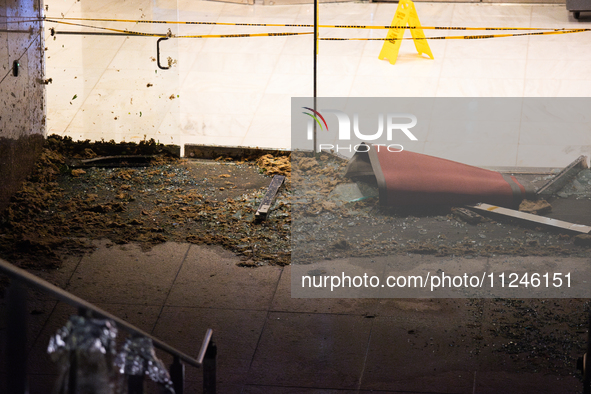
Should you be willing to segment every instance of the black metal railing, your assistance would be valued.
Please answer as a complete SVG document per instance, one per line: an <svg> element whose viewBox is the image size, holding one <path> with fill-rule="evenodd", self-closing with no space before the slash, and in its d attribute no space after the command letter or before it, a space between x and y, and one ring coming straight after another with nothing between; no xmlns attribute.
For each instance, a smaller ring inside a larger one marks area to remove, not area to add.
<svg viewBox="0 0 591 394"><path fill-rule="evenodd" d="M150 339L155 347L169 354L174 358L170 368L170 377L175 389L175 394L183 394L184 388L184 363L199 368L203 368L203 393L208 394L216 394L216 365L217 349L212 339L213 332L208 328L196 359L178 350L127 322L64 290L28 272L0 259L0 273L8 275L11 279L7 300L6 362L7 368L7 393L14 394L28 394L27 373L27 347L26 328L27 311L26 306L27 292L25 284L53 296L59 300L77 308L81 315L94 318L107 319L115 323L118 328L126 331L134 337L145 337ZM135 393L141 394L143 390L143 376L129 378L129 388ZM76 392L75 382L71 382L68 390L71 394ZM77 375L70 372L72 378Z"/></svg>

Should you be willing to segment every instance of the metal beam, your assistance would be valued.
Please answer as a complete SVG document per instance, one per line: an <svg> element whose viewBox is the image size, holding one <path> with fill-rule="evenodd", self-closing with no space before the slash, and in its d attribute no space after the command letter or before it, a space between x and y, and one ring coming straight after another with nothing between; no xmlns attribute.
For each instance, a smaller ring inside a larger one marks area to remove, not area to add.
<svg viewBox="0 0 591 394"><path fill-rule="evenodd" d="M579 156L578 158L566 167L554 177L541 187L535 194L542 195L553 194L561 189L574 177L583 169L588 168L587 160L587 156Z"/></svg>
<svg viewBox="0 0 591 394"><path fill-rule="evenodd" d="M548 226L581 234L591 234L591 226L581 225L550 218L510 209L482 203L475 205L470 205L467 207L485 212L488 212L515 219L522 220L541 225Z"/></svg>
<svg viewBox="0 0 591 394"><path fill-rule="evenodd" d="M263 199L260 204L258 209L255 214L255 220L262 220L266 219L267 215L279 189L285 180L285 176L279 175L275 175L272 180Z"/></svg>

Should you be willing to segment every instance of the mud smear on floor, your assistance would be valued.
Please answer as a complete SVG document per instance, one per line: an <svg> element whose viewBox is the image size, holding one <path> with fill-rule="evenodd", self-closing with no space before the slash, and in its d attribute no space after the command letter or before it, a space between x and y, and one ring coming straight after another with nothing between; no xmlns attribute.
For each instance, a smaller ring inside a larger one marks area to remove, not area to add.
<svg viewBox="0 0 591 394"><path fill-rule="evenodd" d="M153 141L144 141L138 144L106 142L75 141L51 135L33 173L0 218L0 255L22 266L56 267L60 264L57 252L80 253L88 248L89 240L108 238L115 244L138 242L146 249L157 243L173 241L221 245L243 257L243 265L290 264L293 237L294 256L300 262L325 259L411 253L444 256L482 256L505 255L532 256L588 256L590 245L572 235L495 218L484 218L476 224L467 223L449 207L387 208L379 206L377 187L366 180L356 183L343 176L347 160L325 153L312 157L301 153L253 156L238 160L221 157L214 161L179 160L173 157L168 148ZM139 167L72 168L72 162L109 155L151 155L151 165ZM287 175L287 181L280 190L267 221L255 222L254 214L274 174ZM586 189L588 173L582 172L563 197L553 197L564 212L564 201L575 198L580 211L581 203L591 203ZM548 211L554 203L550 198L550 204L534 204L524 209ZM544 183L548 177L537 177L533 182ZM291 227L291 209L294 213L294 223ZM294 167L292 194L292 163Z"/></svg>
<svg viewBox="0 0 591 394"><path fill-rule="evenodd" d="M254 223L254 214L274 173L289 173L289 157L285 155L253 157L243 161L223 160L204 162L175 159L164 146L148 140L139 144L106 142L74 142L70 139L51 135L47 141L46 146L34 172L13 199L9 207L0 217L0 256L22 267L41 268L54 268L60 265L59 253L82 253L90 248L90 240L107 238L115 244L139 242L145 250L161 242L171 241L221 245L242 256L244 265L289 264L289 235L290 215L285 196L289 188L289 182L283 187L268 219L261 223ZM124 168L73 168L69 165L76 160L113 155L153 155L152 164L144 167Z"/></svg>

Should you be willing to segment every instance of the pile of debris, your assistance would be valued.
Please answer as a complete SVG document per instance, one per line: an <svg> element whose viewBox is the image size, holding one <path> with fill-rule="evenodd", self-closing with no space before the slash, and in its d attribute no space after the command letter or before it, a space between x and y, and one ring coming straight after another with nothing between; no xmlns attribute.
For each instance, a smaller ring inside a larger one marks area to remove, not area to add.
<svg viewBox="0 0 591 394"><path fill-rule="evenodd" d="M255 223L254 215L273 174L281 173L289 175L289 157L285 154L259 156L248 161L220 160L212 162L181 160L174 157L167 147L148 141L139 144L106 142L74 142L68 138L51 135L33 173L14 197L10 205L0 216L0 256L23 267L46 268L58 267L61 263L59 255L63 253L81 253L92 247L92 240L107 238L115 244L138 242L146 249L158 243L169 241L214 244L223 246L243 256L243 266L255 266L265 264L289 264L290 213L286 198L289 188L289 181L284 185L265 222Z"/></svg>
<svg viewBox="0 0 591 394"><path fill-rule="evenodd" d="M292 155L293 167L292 184L294 196L292 202L293 258L302 263L321 260L348 257L364 257L405 253L431 254L439 256L488 256L501 255L530 256L588 256L591 235L571 230L573 226L585 229L591 228L582 224L566 223L571 227L555 226L559 218L547 218L539 216L552 210L551 203L558 198L555 190L550 194L545 194L535 201L523 200L519 210L475 204L469 206L461 205L407 205L399 206L380 203L382 195L375 177L350 178L345 176L345 169L351 162L325 152L315 156L299 152ZM572 184L585 182L589 170L581 166L559 190L568 189ZM559 174L543 177L533 173L528 175L529 180L538 191L551 179L558 178ZM591 213L591 193L584 195L580 192L576 197L588 205L587 211Z"/></svg>
<svg viewBox="0 0 591 394"><path fill-rule="evenodd" d="M560 255L587 256L590 248L589 236L501 215L493 216L474 207L429 205L396 207L380 205L380 191L375 181L354 181L345 175L348 160L326 153L313 155L296 152L263 153L242 158L218 157L215 161L177 159L173 149L151 141L129 143L74 141L54 135L50 137L35 170L0 217L0 256L21 266L40 267L55 267L60 265L59 253L81 253L92 247L92 240L107 238L115 244L137 242L147 249L158 243L170 241L221 245L242 256L244 267L271 264L285 265L291 263L292 253L301 262L352 256L358 257L406 253L467 256L526 255L543 256ZM581 169L558 189L534 202L523 202L520 211L551 216L554 201L576 198L579 203L591 203L591 194L584 189L591 179L590 169ZM276 197L265 202L265 195L274 175L286 177L275 188ZM534 174L530 177L538 189L559 175L541 176ZM264 220L256 213L264 201Z"/></svg>

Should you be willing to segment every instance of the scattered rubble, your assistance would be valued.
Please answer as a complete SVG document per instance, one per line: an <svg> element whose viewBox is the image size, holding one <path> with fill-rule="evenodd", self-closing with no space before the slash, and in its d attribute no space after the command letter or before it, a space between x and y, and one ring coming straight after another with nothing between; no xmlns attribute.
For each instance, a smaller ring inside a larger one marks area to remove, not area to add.
<svg viewBox="0 0 591 394"><path fill-rule="evenodd" d="M75 177L77 177L81 175L86 174L86 171L85 171L81 169L74 169L71 171L71 175Z"/></svg>
<svg viewBox="0 0 591 394"><path fill-rule="evenodd" d="M519 207L519 211L530 213L538 215L542 215L551 211L552 207L545 199L535 200L536 201L528 200L523 200Z"/></svg>
<svg viewBox="0 0 591 394"><path fill-rule="evenodd" d="M580 234L580 235L575 236L575 237L574 241L575 245L586 246L591 246L591 235Z"/></svg>
<svg viewBox="0 0 591 394"><path fill-rule="evenodd" d="M464 208L452 208L452 212L455 216L457 218L467 223L475 225L483 221L484 217L468 209Z"/></svg>
<svg viewBox="0 0 591 394"><path fill-rule="evenodd" d="M80 253L90 247L89 240L107 238L115 244L138 242L146 249L157 243L172 241L222 245L258 265L267 264L290 264L289 249L290 214L287 198L289 183L283 186L266 220L255 225L254 214L271 179L266 173L287 172L289 159L266 157L260 161L265 167L258 167L255 161L239 164L232 162L207 163L175 159L164 146L149 141L138 144L116 144L112 142L74 142L70 139L51 135L35 171L0 217L0 256L23 267L51 268L60 266L59 252ZM99 168L71 169L68 165L71 161L106 155L126 155L146 154L157 155L151 166L134 168Z"/></svg>
<svg viewBox="0 0 591 394"><path fill-rule="evenodd" d="M527 227L480 216L470 224L453 207L436 207L384 209L378 205L377 186L370 181L354 183L342 175L347 161L327 154L310 157L295 151L291 157L267 155L240 160L221 158L214 162L176 159L168 148L150 141L137 144L116 144L112 142L74 142L67 138L51 136L34 172L0 217L0 256L23 267L42 269L59 267L61 253L83 253L91 247L90 240L108 238L114 245L137 241L146 249L157 243L173 241L221 245L243 257L240 266L255 267L266 264L286 265L291 262L292 236L294 257L299 262L340 257L414 253L419 254L475 256L508 255L589 255L591 236L550 232L538 227ZM472 304L486 305L487 330L470 326L474 341L481 343L480 347L496 346L502 362L508 357L517 367L530 372L546 372L566 375L575 373L575 361L584 351L589 303L584 300L533 300L466 300ZM152 165L141 167L90 167L77 171L69 166L72 161L109 155L155 155ZM274 174L287 176L265 221L256 224L254 215ZM591 174L585 169L575 179L578 183L565 187L569 197L588 199L587 187L591 185Z"/></svg>
<svg viewBox="0 0 591 394"><path fill-rule="evenodd" d="M289 177L291 174L291 161L289 156L275 156L270 154L266 154L257 159L256 163L262 170L266 175L281 175Z"/></svg>
<svg viewBox="0 0 591 394"><path fill-rule="evenodd" d="M570 183L565 186L560 190L556 194L557 197L564 198L574 197L577 199L591 199L591 169L584 169L579 172Z"/></svg>
<svg viewBox="0 0 591 394"><path fill-rule="evenodd" d="M462 207L409 207L385 208L378 205L377 189L370 178L357 183L358 187L352 188L352 180L342 176L347 161L324 153L312 158L301 152L292 154L292 175L293 195L292 204L293 246L293 260L299 263L321 259L332 259L346 257L358 257L406 253L431 254L439 256L488 256L501 255L530 256L587 256L590 247L575 241L574 235L567 232L558 232L536 225L513 223L507 220L479 216L468 219L468 215L461 215ZM551 204L544 200L524 204L524 208L543 213L551 209ZM349 246L345 249L325 246L335 244L345 239ZM585 170L575 179L580 179L589 170Z"/></svg>
<svg viewBox="0 0 591 394"><path fill-rule="evenodd" d="M563 255L586 256L589 252L589 244L568 233L556 233L540 227L516 224L474 214L473 220L459 214L460 207L385 208L379 206L377 187L371 181L354 183L343 176L346 160L324 153L313 157L296 151L292 156L267 154L238 160L221 157L214 161L178 160L168 147L147 140L139 144L106 142L75 142L67 138L50 136L37 168L0 218L0 256L23 265L34 264L59 266L56 250L78 253L88 247L89 240L107 238L114 243L139 242L145 248L167 240L221 245L242 256L247 265L277 264L283 265L291 263L292 246L298 261L408 253L468 256L490 256L497 255L536 256ZM68 163L111 155L153 155L152 166L72 169ZM265 221L258 223L253 219L274 174L287 176ZM534 207L524 208L539 212L550 206L538 201ZM579 183L591 175L585 170L574 179Z"/></svg>

